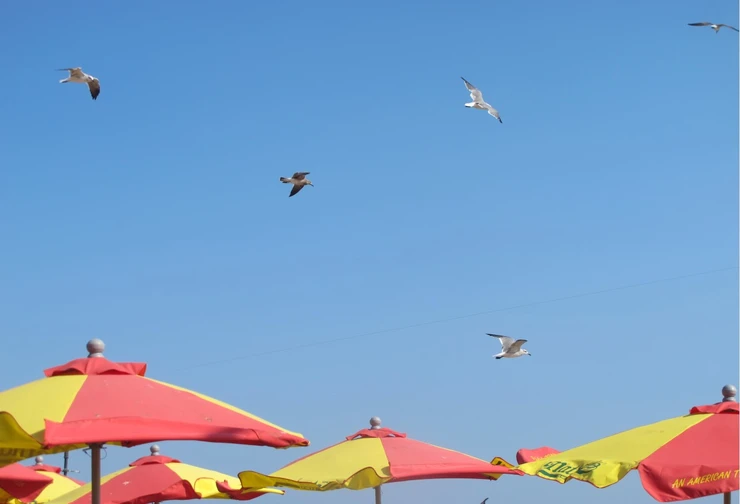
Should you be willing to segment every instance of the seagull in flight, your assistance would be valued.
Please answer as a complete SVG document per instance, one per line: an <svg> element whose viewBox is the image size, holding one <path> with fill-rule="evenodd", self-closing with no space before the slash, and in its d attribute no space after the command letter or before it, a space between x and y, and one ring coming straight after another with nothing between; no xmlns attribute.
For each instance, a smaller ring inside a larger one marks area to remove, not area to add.
<svg viewBox="0 0 740 504"><path fill-rule="evenodd" d="M281 176L279 180L284 183L290 183L294 185L289 195L291 197L298 193L304 186L309 185L313 187L312 183L309 179L305 178L311 172L295 172L291 178L282 177Z"/></svg>
<svg viewBox="0 0 740 504"><path fill-rule="evenodd" d="M481 503L481 504L485 504L488 499L489 498L485 498Z"/></svg>
<svg viewBox="0 0 740 504"><path fill-rule="evenodd" d="M70 82L87 84L88 87L93 100L96 100L100 92L100 83L98 79L83 72L81 67L58 69L58 71L68 71L70 75L68 78L60 80L60 83L66 83Z"/></svg>
<svg viewBox="0 0 740 504"><path fill-rule="evenodd" d="M697 27L710 26L717 34L721 27L726 27L731 29L737 32L740 31L736 28L732 26L724 24L718 24L707 22L699 22L695 23L689 23L688 26L699 26Z"/></svg>
<svg viewBox="0 0 740 504"><path fill-rule="evenodd" d="M498 111L489 104L483 100L482 92L465 79L461 77L465 84L466 88L470 91L470 95L473 101L469 103L465 103L465 107L478 109L481 110L487 110L489 114L495 118L502 124L502 121Z"/></svg>
<svg viewBox="0 0 740 504"><path fill-rule="evenodd" d="M513 340L513 338L501 335L486 333L488 335L499 339L502 346L502 352L493 356L497 359L506 358L515 358L524 355L532 356L526 349L522 349L521 346L528 341L524 339Z"/></svg>

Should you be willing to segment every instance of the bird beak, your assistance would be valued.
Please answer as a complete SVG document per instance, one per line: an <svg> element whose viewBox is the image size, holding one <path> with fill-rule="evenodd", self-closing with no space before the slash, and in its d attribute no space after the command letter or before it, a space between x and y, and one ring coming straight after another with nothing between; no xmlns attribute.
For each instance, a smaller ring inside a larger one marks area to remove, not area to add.
<svg viewBox="0 0 740 504"><path fill-rule="evenodd" d="M530 353L527 355L532 356L532 354Z"/></svg>

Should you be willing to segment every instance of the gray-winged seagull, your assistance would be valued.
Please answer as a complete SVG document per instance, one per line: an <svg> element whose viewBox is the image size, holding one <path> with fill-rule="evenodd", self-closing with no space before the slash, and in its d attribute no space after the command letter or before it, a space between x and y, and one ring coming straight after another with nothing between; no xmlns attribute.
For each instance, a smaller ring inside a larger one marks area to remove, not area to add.
<svg viewBox="0 0 740 504"><path fill-rule="evenodd" d="M481 110L487 110L490 115L497 119L501 124L502 122L499 113L496 109L483 100L482 92L465 79L461 77L465 84L466 88L470 91L470 95L474 102L465 103L465 107L478 109Z"/></svg>
<svg viewBox="0 0 740 504"><path fill-rule="evenodd" d="M513 340L515 339L506 336L488 333L485 334L499 339L502 346L502 352L493 356L497 359L506 358L515 358L524 355L532 356L526 349L522 349L521 346L528 341L524 339Z"/></svg>
<svg viewBox="0 0 740 504"><path fill-rule="evenodd" d="M70 74L68 78L60 80L60 83L66 83L70 82L87 84L88 87L93 100L96 100L100 92L100 83L98 79L83 72L80 66L73 68L57 69L60 71L68 71Z"/></svg>
<svg viewBox="0 0 740 504"><path fill-rule="evenodd" d="M312 182L308 179L304 178L311 172L295 172L291 178L280 177L280 181L284 183L290 183L294 185L289 195L291 197L298 193L304 186L308 185L313 186Z"/></svg>
<svg viewBox="0 0 740 504"><path fill-rule="evenodd" d="M701 27L708 26L712 28L717 34L722 26L726 27L731 29L737 32L740 31L736 28L732 26L724 24L718 24L707 22L699 22L695 23L689 23L688 26L696 26Z"/></svg>

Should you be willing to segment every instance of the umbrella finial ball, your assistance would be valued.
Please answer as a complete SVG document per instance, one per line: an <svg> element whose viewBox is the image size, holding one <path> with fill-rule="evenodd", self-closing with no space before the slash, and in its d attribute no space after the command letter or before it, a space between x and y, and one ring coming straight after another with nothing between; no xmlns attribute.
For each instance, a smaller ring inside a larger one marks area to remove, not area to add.
<svg viewBox="0 0 740 504"><path fill-rule="evenodd" d="M370 424L372 429L379 429L381 424L381 420L380 417L374 416L370 419Z"/></svg>
<svg viewBox="0 0 740 504"><path fill-rule="evenodd" d="M728 384L723 387L722 392L724 398L722 402L733 401L737 401L735 397L737 393L737 389L734 385Z"/></svg>
<svg viewBox="0 0 740 504"><path fill-rule="evenodd" d="M150 447L150 449L151 455L156 456L154 455L159 455L160 451L159 445L155 444Z"/></svg>
<svg viewBox="0 0 740 504"><path fill-rule="evenodd" d="M35 463L39 465L43 464L44 459L43 456L40 455L35 457Z"/></svg>
<svg viewBox="0 0 740 504"><path fill-rule="evenodd" d="M102 357L105 349L105 344L101 339L95 338L88 341L87 345L87 349L89 354L88 357Z"/></svg>

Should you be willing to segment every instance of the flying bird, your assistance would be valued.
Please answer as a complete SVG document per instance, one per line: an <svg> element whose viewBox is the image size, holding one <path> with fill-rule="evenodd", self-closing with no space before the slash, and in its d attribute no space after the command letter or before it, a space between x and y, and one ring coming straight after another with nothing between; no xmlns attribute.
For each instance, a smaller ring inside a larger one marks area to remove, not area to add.
<svg viewBox="0 0 740 504"><path fill-rule="evenodd" d="M502 121L498 111L489 104L483 100L482 92L465 79L461 77L465 84L466 88L470 91L470 95L473 101L469 103L465 103L465 107L478 109L481 110L487 110L489 114L495 118L502 124Z"/></svg>
<svg viewBox="0 0 740 504"><path fill-rule="evenodd" d="M485 504L488 499L489 498L485 498L481 503L481 504Z"/></svg>
<svg viewBox="0 0 740 504"><path fill-rule="evenodd" d="M524 339L513 340L515 339L506 336L488 333L485 334L499 339L502 346L502 352L493 356L497 359L506 358L515 358L524 355L532 356L526 349L522 349L521 346L528 341Z"/></svg>
<svg viewBox="0 0 740 504"><path fill-rule="evenodd" d="M100 83L98 79L83 72L81 67L58 69L58 71L68 71L70 75L68 78L60 80L60 83L66 83L70 82L87 84L88 87L93 100L96 100L100 92Z"/></svg>
<svg viewBox="0 0 740 504"><path fill-rule="evenodd" d="M308 179L304 178L311 172L295 172L291 178L282 177L281 176L279 180L284 183L290 183L294 185L289 195L291 197L298 193L304 186L309 185L313 187L312 182Z"/></svg>
<svg viewBox="0 0 740 504"><path fill-rule="evenodd" d="M740 31L736 28L732 26L724 24L718 24L707 22L699 22L695 23L689 23L688 26L696 26L701 27L708 26L712 28L717 34L721 27L726 27L731 29L737 32Z"/></svg>

